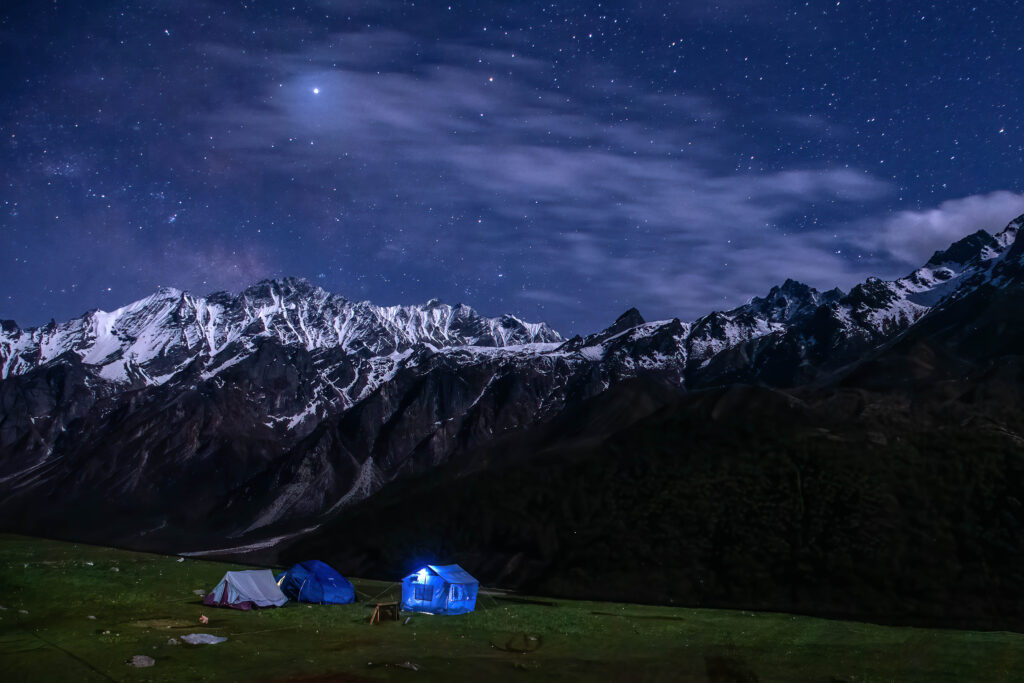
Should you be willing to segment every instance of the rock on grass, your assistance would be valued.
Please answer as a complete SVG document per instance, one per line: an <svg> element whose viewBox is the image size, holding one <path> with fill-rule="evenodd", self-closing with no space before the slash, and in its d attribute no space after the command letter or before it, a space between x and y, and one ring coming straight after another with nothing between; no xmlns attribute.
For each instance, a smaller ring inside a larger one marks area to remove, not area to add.
<svg viewBox="0 0 1024 683"><path fill-rule="evenodd" d="M144 655L136 655L127 662L132 666L138 668L145 668L155 666L155 660L151 657Z"/></svg>

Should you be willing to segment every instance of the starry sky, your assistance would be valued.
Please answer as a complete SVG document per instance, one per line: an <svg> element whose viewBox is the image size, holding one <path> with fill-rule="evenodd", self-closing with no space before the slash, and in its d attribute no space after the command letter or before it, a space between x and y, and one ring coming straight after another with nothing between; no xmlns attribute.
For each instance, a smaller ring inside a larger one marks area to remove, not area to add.
<svg viewBox="0 0 1024 683"><path fill-rule="evenodd" d="M168 285L199 293L241 289L265 277L300 276L348 298L378 303L463 302L490 316L510 311L529 320L545 320L565 334L601 329L632 305L648 319L695 316L736 306L791 277L821 288L848 287L869 275L900 277L955 239L980 228L996 231L1024 211L1021 129L1024 7L1015 2L813 1L458 2L323 0L315 2L164 0L109 2L6 2L0 14L0 315L26 326L73 317L95 307L110 310Z"/></svg>

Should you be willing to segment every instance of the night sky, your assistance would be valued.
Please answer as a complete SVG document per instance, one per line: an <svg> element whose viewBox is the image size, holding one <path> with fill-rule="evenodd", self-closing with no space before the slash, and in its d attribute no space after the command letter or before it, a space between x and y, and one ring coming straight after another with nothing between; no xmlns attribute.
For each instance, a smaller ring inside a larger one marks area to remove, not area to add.
<svg viewBox="0 0 1024 683"><path fill-rule="evenodd" d="M491 316L510 311L530 320L546 320L565 334L601 329L631 305L650 319L694 316L735 306L792 276L820 288L847 287L869 275L901 276L953 240L978 228L999 229L1024 210L1021 114L1024 103L1024 5L1012 1L968 2L593 2L210 2L178 0L110 3L61 1L5 3L0 17L0 316L27 326L126 304L164 284L204 294L221 289L236 291L264 277L300 276L346 297L378 303L464 302Z"/></svg>

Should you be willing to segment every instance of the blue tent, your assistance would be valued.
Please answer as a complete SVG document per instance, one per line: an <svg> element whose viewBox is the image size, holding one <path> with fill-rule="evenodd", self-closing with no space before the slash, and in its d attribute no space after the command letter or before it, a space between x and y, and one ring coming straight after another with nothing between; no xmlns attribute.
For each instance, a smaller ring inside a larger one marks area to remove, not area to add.
<svg viewBox="0 0 1024 683"><path fill-rule="evenodd" d="M437 566L428 565L404 578L402 589L402 610L453 615L474 611L479 582L458 565Z"/></svg>
<svg viewBox="0 0 1024 683"><path fill-rule="evenodd" d="M291 599L302 602L344 604L355 602L355 592L350 582L330 566L320 561L312 560L299 563L277 577L277 582L283 593Z"/></svg>

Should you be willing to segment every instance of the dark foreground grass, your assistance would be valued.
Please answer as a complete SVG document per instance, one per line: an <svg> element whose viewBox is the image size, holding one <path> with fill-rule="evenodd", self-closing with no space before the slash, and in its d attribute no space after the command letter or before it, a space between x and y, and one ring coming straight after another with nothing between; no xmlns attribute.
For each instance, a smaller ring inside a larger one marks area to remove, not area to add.
<svg viewBox="0 0 1024 683"><path fill-rule="evenodd" d="M503 681L550 680L637 681L929 681L1024 681L1024 635L902 628L773 614L554 600L514 601L502 596L482 595L476 613L451 618L403 614L402 621L370 626L367 622L372 602L398 596L398 587L385 582L354 580L361 603L345 606L297 605L247 613L204 607L195 591L208 591L231 565L0 534L0 677L5 681L278 681ZM196 631L228 637L226 643L205 646L171 645L168 641ZM125 663L135 655L148 655L157 661L153 668L135 669ZM199 625L201 613L210 617L209 625Z"/></svg>

